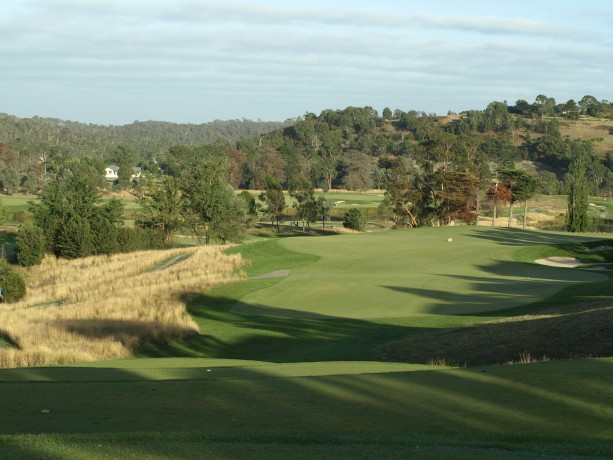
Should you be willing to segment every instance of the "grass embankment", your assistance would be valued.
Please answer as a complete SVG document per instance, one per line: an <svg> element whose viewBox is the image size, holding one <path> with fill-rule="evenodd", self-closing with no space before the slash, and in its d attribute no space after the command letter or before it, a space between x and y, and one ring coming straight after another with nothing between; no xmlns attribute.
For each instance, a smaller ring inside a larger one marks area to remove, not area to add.
<svg viewBox="0 0 613 460"><path fill-rule="evenodd" d="M69 261L46 257L42 265L28 270L28 295L24 300L13 304L3 304L0 308L0 334L14 346L0 352L0 366L7 367L41 365L124 357L147 341L164 342L197 332L197 326L186 312L186 302L190 296L217 285L237 279L234 274L241 265L241 257L222 254L222 249L201 247L166 251L148 251L108 256L98 256Z"/></svg>

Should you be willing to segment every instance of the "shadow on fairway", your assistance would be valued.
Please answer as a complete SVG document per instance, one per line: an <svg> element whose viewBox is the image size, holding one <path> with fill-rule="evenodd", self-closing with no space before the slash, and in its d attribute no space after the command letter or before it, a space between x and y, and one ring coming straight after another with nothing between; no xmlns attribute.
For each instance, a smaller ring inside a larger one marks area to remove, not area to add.
<svg viewBox="0 0 613 460"><path fill-rule="evenodd" d="M456 292L445 285L441 290L402 286L385 286L389 289L434 300L433 305L427 310L427 314L456 315L466 315L511 316L518 314L535 313L545 308L558 307L580 302L599 301L613 295L613 283L607 275L573 269L550 267L519 262L504 261L490 264L477 266L481 272L495 275L487 277L455 275L438 275L451 279L457 279L470 282L470 289L468 293Z"/></svg>
<svg viewBox="0 0 613 460"><path fill-rule="evenodd" d="M161 455L159 450L181 440L181 431L204 445L216 442L257 444L262 443L307 445L315 441L321 446L338 443L344 434L354 433L353 442L378 444L382 449L398 435L415 446L414 434L444 435L443 443L482 443L481 457L488 457L487 450L505 445L507 449L525 452L540 443L555 445L566 455L584 449L588 455L605 457L612 454L610 426L613 422L610 382L613 378L613 366L610 361L585 360L574 362L555 362L524 366L497 366L486 369L447 369L344 375L341 368L336 375L297 377L278 376L270 369L253 367L231 368L178 368L173 379L157 380L126 369L84 368L49 368L6 370L0 371L0 402L5 416L0 419L0 430L4 435L14 433L68 433L67 438L57 437L52 442L73 444L81 442L78 434L89 433L95 437L83 447L100 455L104 443L134 444L142 455ZM34 438L23 442L0 443L0 452L9 447L28 458L55 458L36 454Z"/></svg>
<svg viewBox="0 0 613 460"><path fill-rule="evenodd" d="M522 246L539 245L550 245L556 247L565 243L574 243L595 240L594 236L584 236L573 233L564 233L527 230L512 228L497 228L477 227L472 231L466 235L472 238L479 238L497 242L504 245ZM607 238L607 234L603 234L603 239Z"/></svg>
<svg viewBox="0 0 613 460"><path fill-rule="evenodd" d="M152 345L141 349L140 354L146 356L182 356L242 359L278 362L348 360L375 360L378 355L376 348L384 343L402 338L421 329L322 315L313 315L306 317L299 312L256 305L242 304L245 308L258 314L240 314L231 310L237 299L200 294L190 297L188 312L200 325L200 334L190 336L165 346Z"/></svg>

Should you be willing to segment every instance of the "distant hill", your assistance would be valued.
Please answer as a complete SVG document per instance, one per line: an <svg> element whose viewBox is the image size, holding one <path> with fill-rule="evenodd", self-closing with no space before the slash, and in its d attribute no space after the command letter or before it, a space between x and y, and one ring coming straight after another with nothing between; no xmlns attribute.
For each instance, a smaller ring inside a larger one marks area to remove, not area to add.
<svg viewBox="0 0 613 460"><path fill-rule="evenodd" d="M342 110L324 110L318 115L308 113L293 124L263 136L257 147L244 143L232 157L234 169L243 175L236 175L234 185L243 188L257 188L263 176L272 175L288 188L305 180L325 189L340 188L359 190L383 187L387 175L401 161L408 161L422 171L469 171L483 179L491 177L497 169L527 166L530 172L538 174L547 193L567 193L562 182L574 156L586 154L587 174L592 194L610 194L613 189L613 104L607 101L599 102L589 96L582 98L579 103L555 104L554 99L539 95L533 104L518 100L515 105L494 101L483 110L474 110L440 116L420 112L384 109L381 115L371 107L348 107Z"/></svg>
<svg viewBox="0 0 613 460"><path fill-rule="evenodd" d="M246 120L216 120L212 122L200 124L183 124L155 121L138 121L125 125L104 125L88 124L51 118L34 117L30 118L22 118L0 113L0 143L6 144L17 153L27 153L33 150L43 150L59 149L63 155L82 157L87 156L105 158L114 148L121 146L131 150L139 160L166 153L172 145L186 145L193 146L217 142L232 144L244 137L255 137L286 126L290 122L269 122Z"/></svg>
<svg viewBox="0 0 613 460"><path fill-rule="evenodd" d="M244 120L215 121L203 124L181 124L153 121L139 121L121 126L102 126L41 117L22 118L0 113L0 157L6 164L0 163L0 191L10 192L22 188L35 192L47 178L47 173L75 167L75 158L86 159L90 166L101 172L105 163L123 155L134 166L146 167L156 163L165 171L180 174L180 155L199 157L212 143L214 149L226 153L229 161L230 185L242 189L260 189L267 176L275 177L287 190L309 183L315 188L361 190L384 188L391 173L398 164L409 163L422 172L451 171L469 172L484 182L492 178L500 168L522 167L539 176L542 194L566 193L567 189L564 179L572 159L579 155L586 155L586 170L591 194L613 195L613 103L585 96L577 102L556 103L554 99L539 94L532 104L519 99L514 105L494 100L482 110L471 110L439 116L422 112L384 109L381 114L369 106L324 110L318 115L310 113L286 122L267 122Z"/></svg>

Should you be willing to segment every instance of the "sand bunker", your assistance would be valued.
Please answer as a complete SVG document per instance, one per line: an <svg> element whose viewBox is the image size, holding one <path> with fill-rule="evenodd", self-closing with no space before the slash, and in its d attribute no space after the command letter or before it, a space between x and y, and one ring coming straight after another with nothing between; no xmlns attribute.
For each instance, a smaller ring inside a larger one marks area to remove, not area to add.
<svg viewBox="0 0 613 460"><path fill-rule="evenodd" d="M535 263L554 267L573 268L577 267L577 266L581 265L581 261L579 259L571 257L549 257L547 258L535 260Z"/></svg>

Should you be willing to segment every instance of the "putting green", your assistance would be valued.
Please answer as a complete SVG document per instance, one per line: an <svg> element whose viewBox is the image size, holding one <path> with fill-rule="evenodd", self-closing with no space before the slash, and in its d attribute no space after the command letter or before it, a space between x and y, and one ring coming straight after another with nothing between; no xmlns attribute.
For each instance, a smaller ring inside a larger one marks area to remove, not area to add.
<svg viewBox="0 0 613 460"><path fill-rule="evenodd" d="M605 275L578 270L561 269L514 261L511 255L518 249L532 245L568 242L572 236L529 231L467 227L447 227L339 236L328 238L288 238L279 243L291 251L318 255L320 259L312 264L295 268L277 283L246 295L233 309L234 313L313 318L337 317L361 319L398 318L430 314L467 314L506 309L546 298L572 284L607 280ZM247 283L257 283L261 280L248 280Z"/></svg>

